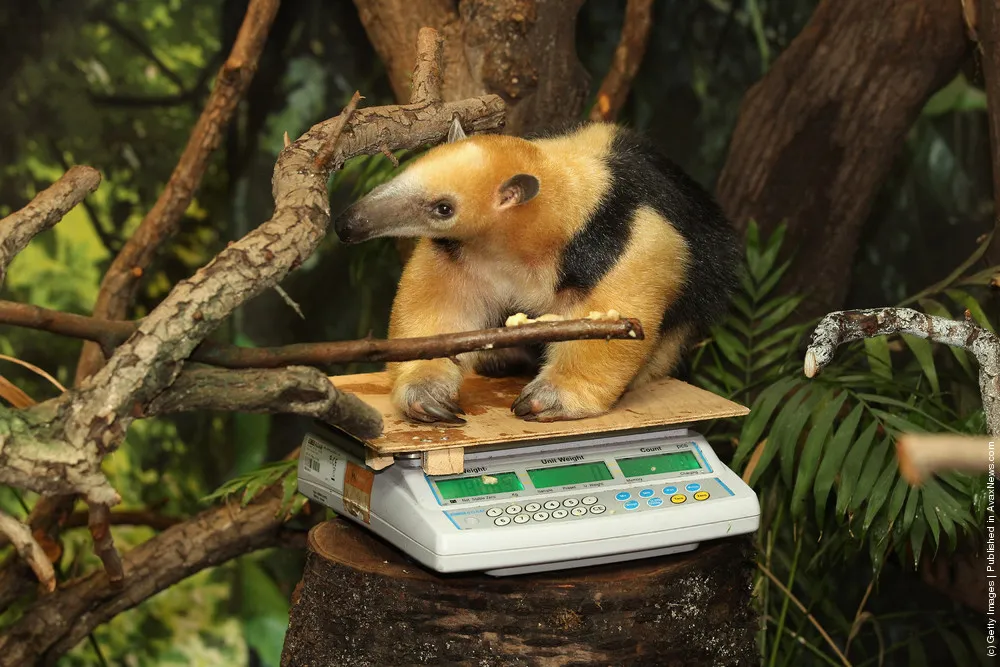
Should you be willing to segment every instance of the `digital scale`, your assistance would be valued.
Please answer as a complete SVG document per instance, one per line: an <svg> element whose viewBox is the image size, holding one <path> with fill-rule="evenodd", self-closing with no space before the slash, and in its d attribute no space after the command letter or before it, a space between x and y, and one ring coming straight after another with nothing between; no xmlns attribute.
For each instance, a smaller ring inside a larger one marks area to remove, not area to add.
<svg viewBox="0 0 1000 667"><path fill-rule="evenodd" d="M596 565L691 551L704 541L753 532L759 527L760 504L753 490L720 461L704 437L688 428L594 435L465 449L464 473L430 476L421 467L419 454L395 454L395 463L377 473L365 465L364 442L316 422L304 437L297 470L300 493L367 528L425 566L441 573L480 571L496 577Z"/></svg>

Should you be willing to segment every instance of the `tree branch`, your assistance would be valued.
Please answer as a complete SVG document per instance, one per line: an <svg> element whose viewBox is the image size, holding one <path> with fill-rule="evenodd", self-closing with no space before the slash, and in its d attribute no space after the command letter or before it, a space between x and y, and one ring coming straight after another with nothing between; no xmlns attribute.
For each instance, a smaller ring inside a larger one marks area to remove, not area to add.
<svg viewBox="0 0 1000 667"><path fill-rule="evenodd" d="M53 567L44 551L31 534L30 528L5 512L0 511L0 534L6 537L23 560L27 562L46 591L50 592L55 590L56 581Z"/></svg>
<svg viewBox="0 0 1000 667"><path fill-rule="evenodd" d="M626 102L631 86L645 54L652 25L652 12L653 0L628 0L625 11L625 16L621 36L611 66L604 79L598 92L595 104L588 115L591 121L611 121L615 119Z"/></svg>
<svg viewBox="0 0 1000 667"><path fill-rule="evenodd" d="M0 220L0 286L4 281L8 265L19 252L25 248L32 238L52 227L89 194L97 189L101 181L100 173L91 167L83 166L74 166L52 185L41 192L25 207Z"/></svg>
<svg viewBox="0 0 1000 667"><path fill-rule="evenodd" d="M279 544L288 539L282 526L286 518L281 512L281 496L275 489L242 509L235 503L209 508L191 520L169 528L124 555L123 568L131 574L121 587L115 586L103 571L97 571L81 579L64 585L58 591L39 600L0 637L0 666L18 666L32 664L54 664L62 654L71 649L101 624L182 580L206 568L216 566L245 553Z"/></svg>
<svg viewBox="0 0 1000 667"><path fill-rule="evenodd" d="M239 102L245 94L254 75L272 23L280 5L280 0L251 0L229 57L219 70L213 90L172 175L157 201L119 253L103 278L94 311L95 316L104 319L123 319L133 300L141 278L161 244L175 232L198 187L207 168L210 156L221 140ZM77 371L77 383L94 373L103 361L100 349L88 343L83 349Z"/></svg>
<svg viewBox="0 0 1000 667"><path fill-rule="evenodd" d="M194 366L186 369L168 390L152 401L144 411L144 417L182 412L206 410L257 413L283 413L300 415L322 420L364 439L381 436L383 425L381 416L376 410L353 395L340 392L324 374L312 368L294 367L278 370L226 370L215 368Z"/></svg>
<svg viewBox="0 0 1000 667"><path fill-rule="evenodd" d="M874 309L834 312L823 318L816 327L810 344L805 354L804 371L806 376L812 378L831 362L839 345L861 339L903 333L965 349L975 356L980 367L979 382L989 433L995 436L1000 434L1000 339L993 333L980 327L969 319L961 322L926 314L907 308Z"/></svg>
<svg viewBox="0 0 1000 667"><path fill-rule="evenodd" d="M350 341L307 343L267 348L248 348L204 342L191 355L189 360L226 368L275 368L299 365L316 366L364 361L371 362L388 362L447 357L474 351L580 339L643 339L644 334L640 321L633 319L608 321L576 320L532 323L515 328L506 327L415 338L389 339L365 339ZM134 322L98 319L0 300L0 323L25 327L97 342L108 356L135 332L139 325Z"/></svg>
<svg viewBox="0 0 1000 667"><path fill-rule="evenodd" d="M936 473L958 471L970 474L981 474L990 470L990 447L988 438L971 436L908 433L900 436L896 444L898 464L901 475L911 486L919 486Z"/></svg>
<svg viewBox="0 0 1000 667"><path fill-rule="evenodd" d="M8 429L0 434L0 482L44 494L82 494L95 512L97 526L104 513L100 506L116 506L120 499L99 468L105 455L117 448L132 421L179 378L184 363L205 338L241 304L277 283L312 254L325 233L331 217L326 187L330 172L353 156L380 152L382 148L409 149L444 140L456 115L470 132L495 130L503 120L504 104L494 95L431 107L410 105L373 108L355 112L347 122L340 116L318 124L280 153L273 175L274 216L240 240L231 244L192 277L176 285L100 370L66 394L23 411L5 410L0 415ZM338 401L334 394L288 402L289 409L321 412L329 418L355 419L348 401ZM343 131L324 169L313 169L314 158L329 145L334 132ZM99 553L107 546L99 530L94 532Z"/></svg>

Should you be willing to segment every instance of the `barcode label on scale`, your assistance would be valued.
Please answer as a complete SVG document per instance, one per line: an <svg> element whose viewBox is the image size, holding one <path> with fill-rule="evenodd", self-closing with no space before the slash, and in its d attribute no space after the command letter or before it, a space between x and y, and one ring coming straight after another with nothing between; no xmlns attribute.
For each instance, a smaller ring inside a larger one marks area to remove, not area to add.
<svg viewBox="0 0 1000 667"><path fill-rule="evenodd" d="M306 464L308 469L318 473L320 472L321 466L320 462L316 459L311 457L307 457Z"/></svg>

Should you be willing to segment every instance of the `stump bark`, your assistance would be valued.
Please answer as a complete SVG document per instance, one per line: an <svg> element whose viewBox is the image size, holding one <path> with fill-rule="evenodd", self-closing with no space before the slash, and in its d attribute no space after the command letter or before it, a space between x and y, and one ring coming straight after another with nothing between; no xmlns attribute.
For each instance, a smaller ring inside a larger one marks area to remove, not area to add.
<svg viewBox="0 0 1000 667"><path fill-rule="evenodd" d="M496 578L481 574L440 575L408 559L402 552L353 523L337 518L312 528L306 567L294 599L281 662L282 667L367 667L423 665L578 667L594 665L678 667L720 667L758 664L755 641L758 620L750 604L754 562L749 535L706 543L693 552L633 562L532 575Z"/></svg>

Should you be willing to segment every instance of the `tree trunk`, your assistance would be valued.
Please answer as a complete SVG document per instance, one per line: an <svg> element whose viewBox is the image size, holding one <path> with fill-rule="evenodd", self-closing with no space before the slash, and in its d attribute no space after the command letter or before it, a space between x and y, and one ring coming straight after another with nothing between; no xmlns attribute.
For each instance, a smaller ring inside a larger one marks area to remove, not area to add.
<svg viewBox="0 0 1000 667"><path fill-rule="evenodd" d="M436 27L445 39L444 50L443 99L449 101L490 93L499 95L507 105L506 133L520 134L566 120L580 117L589 93L589 76L578 59L575 46L576 18L584 0L461 0L456 4L448 0L355 0L361 20L372 43L386 67L397 101L404 103L410 98L410 79L415 61L417 32L423 26Z"/></svg>
<svg viewBox="0 0 1000 667"><path fill-rule="evenodd" d="M731 538L708 544L689 554L554 573L498 578L475 574L441 576L406 559L403 554L352 523L336 519L316 526L310 533L306 568L293 605L281 663L282 667L325 665L380 666L434 665L507 666L661 665L718 667L757 664L755 637L757 622L750 605L753 556L748 538Z"/></svg>
<svg viewBox="0 0 1000 667"><path fill-rule="evenodd" d="M860 232L877 191L927 98L954 76L969 50L960 2L948 0L822 0L805 28L779 57L767 75L746 94L716 192L727 214L742 228L752 218L768 233L784 221L789 225L786 247L796 248L795 263L783 279L783 289L811 288L812 292L798 314L804 318L840 309L850 287L850 271Z"/></svg>
<svg viewBox="0 0 1000 667"><path fill-rule="evenodd" d="M1000 2L996 0L978 0L978 16L968 16L970 20L975 22L975 35L980 49L983 75L987 95L989 134L991 142L992 170L994 193L994 235L984 257L990 265L1000 265Z"/></svg>

